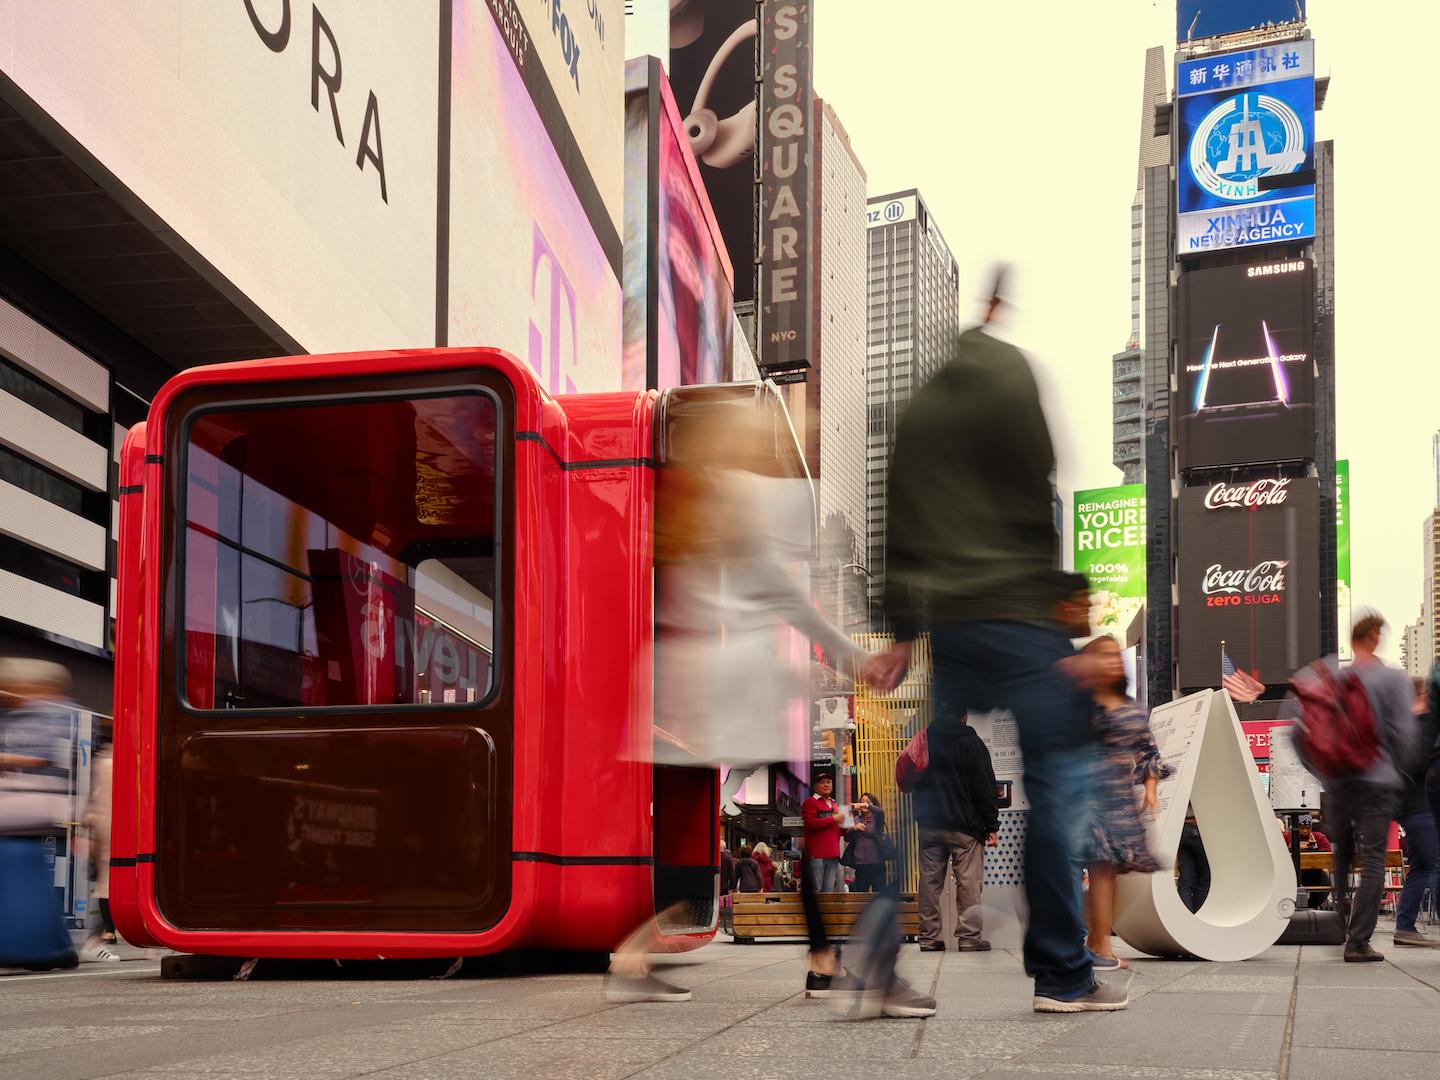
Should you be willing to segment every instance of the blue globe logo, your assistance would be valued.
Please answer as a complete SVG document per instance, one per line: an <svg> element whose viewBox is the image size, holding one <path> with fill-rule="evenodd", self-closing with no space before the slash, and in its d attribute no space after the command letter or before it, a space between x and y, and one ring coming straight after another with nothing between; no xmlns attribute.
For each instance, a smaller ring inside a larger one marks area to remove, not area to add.
<svg viewBox="0 0 1440 1080"><path fill-rule="evenodd" d="M1304 125L1295 110L1275 96L1249 91L1224 100L1207 114L1195 131L1189 147L1189 165L1196 183L1213 196L1231 202L1245 202L1259 197L1258 179L1263 176L1293 173L1303 168L1307 155Z"/></svg>

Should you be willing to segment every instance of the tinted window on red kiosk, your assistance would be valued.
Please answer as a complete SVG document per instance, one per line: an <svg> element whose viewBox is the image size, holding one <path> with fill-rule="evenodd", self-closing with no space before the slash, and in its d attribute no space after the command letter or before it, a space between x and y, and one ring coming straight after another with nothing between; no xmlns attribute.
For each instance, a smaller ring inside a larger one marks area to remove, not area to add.
<svg viewBox="0 0 1440 1080"><path fill-rule="evenodd" d="M1314 457L1315 366L1313 345L1314 274L1306 260L1292 259L1187 272L1181 276L1179 306L1180 329L1177 425L1180 468L1187 469L1273 461L1307 460Z"/></svg>
<svg viewBox="0 0 1440 1080"><path fill-rule="evenodd" d="M494 604L497 591L495 403L483 393L231 409L202 413L189 430L184 545L184 688L186 701L195 710L469 704L485 700L493 682Z"/></svg>
<svg viewBox="0 0 1440 1080"><path fill-rule="evenodd" d="M1271 685L1285 682L1293 672L1319 655L1319 490L1316 478L1268 478L1240 483L1227 482L1182 488L1179 496L1178 571L1177 577L1179 684L1185 689L1221 686L1222 648L1236 667Z"/></svg>

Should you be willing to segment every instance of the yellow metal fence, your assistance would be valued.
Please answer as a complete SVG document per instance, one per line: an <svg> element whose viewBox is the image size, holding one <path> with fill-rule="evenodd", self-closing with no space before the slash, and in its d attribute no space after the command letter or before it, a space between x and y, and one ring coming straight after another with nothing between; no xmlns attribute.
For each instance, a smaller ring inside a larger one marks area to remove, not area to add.
<svg viewBox="0 0 1440 1080"><path fill-rule="evenodd" d="M867 791L879 796L886 815L889 831L898 851L897 870L901 891L912 892L918 890L918 828L915 820L912 795L900 792L895 781L895 764L910 739L931 722L931 655L929 634L921 634L914 644L910 668L904 681L895 690L882 694L857 679L855 689L855 745L858 787L855 796ZM868 651L887 651L893 642L892 634L854 634L855 641Z"/></svg>

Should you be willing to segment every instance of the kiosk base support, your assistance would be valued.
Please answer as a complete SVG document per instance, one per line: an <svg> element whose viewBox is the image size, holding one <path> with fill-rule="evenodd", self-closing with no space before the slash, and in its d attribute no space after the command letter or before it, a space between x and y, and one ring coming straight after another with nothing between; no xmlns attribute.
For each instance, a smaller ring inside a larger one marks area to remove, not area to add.
<svg viewBox="0 0 1440 1080"><path fill-rule="evenodd" d="M1291 916L1288 926L1276 944L1283 946L1304 945L1342 945L1345 940L1345 925L1338 911L1300 909Z"/></svg>

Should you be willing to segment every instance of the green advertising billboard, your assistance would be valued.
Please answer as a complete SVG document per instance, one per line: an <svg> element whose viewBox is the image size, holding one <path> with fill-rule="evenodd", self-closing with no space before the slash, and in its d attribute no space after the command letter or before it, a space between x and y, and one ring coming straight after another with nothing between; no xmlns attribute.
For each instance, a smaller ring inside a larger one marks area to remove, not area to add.
<svg viewBox="0 0 1440 1080"><path fill-rule="evenodd" d="M1348 460L1338 460L1336 464L1336 494L1337 589L1336 593L1339 653L1340 660L1351 660L1350 635L1352 616L1350 538L1350 473Z"/></svg>
<svg viewBox="0 0 1440 1080"><path fill-rule="evenodd" d="M1115 634L1123 639L1144 603L1146 592L1146 532L1145 487L1142 483L1075 491L1073 507L1073 564L1075 571L1086 575L1091 584L1093 600L1092 623L1099 632Z"/></svg>

